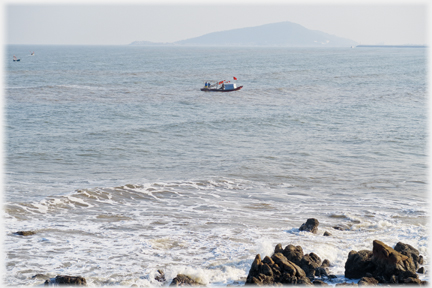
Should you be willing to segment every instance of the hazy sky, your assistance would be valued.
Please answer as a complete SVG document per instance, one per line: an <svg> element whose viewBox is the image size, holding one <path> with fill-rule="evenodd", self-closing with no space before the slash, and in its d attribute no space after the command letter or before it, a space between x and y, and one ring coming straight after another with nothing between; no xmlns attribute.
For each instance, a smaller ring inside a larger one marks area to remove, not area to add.
<svg viewBox="0 0 432 288"><path fill-rule="evenodd" d="M361 2L367 4L346 5L339 2L303 2L307 5L292 1L282 2L254 2L250 3L238 1L233 4L210 2L183 2L176 1L158 5L153 2L131 2L127 4L112 2L105 4L98 2L71 4L52 2L9 2L3 5L4 23L4 38L6 44L62 44L125 45L134 41L171 42L196 37L212 32L241 28L286 21L294 22L312 30L317 30L356 41L362 44L426 44L427 12L429 8L425 2L414 1L410 4L404 1L383 2L378 4L371 2Z"/></svg>

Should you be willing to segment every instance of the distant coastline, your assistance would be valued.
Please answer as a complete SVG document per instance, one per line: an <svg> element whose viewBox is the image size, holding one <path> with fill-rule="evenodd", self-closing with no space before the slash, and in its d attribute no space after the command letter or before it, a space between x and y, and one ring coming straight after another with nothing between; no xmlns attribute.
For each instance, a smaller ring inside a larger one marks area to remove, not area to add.
<svg viewBox="0 0 432 288"><path fill-rule="evenodd" d="M358 45L355 47L360 48L370 48L368 47L375 48L426 48L429 46L423 45Z"/></svg>

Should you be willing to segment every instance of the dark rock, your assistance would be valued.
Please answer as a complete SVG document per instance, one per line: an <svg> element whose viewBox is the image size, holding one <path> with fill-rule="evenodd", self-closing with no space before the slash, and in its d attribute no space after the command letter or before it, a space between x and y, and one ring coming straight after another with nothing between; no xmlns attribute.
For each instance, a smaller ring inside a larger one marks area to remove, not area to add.
<svg viewBox="0 0 432 288"><path fill-rule="evenodd" d="M288 284L305 285L313 285L309 278L305 277L300 278L296 277L293 277L293 281L292 282L288 282Z"/></svg>
<svg viewBox="0 0 432 288"><path fill-rule="evenodd" d="M182 274L178 274L172 281L170 285L168 286L197 286L201 285L201 284L190 277L186 275Z"/></svg>
<svg viewBox="0 0 432 288"><path fill-rule="evenodd" d="M373 252L368 250L362 250L360 251L352 251L349 253L348 258L345 264L345 277L357 279L363 277L368 273L372 273L376 268L374 263L372 262Z"/></svg>
<svg viewBox="0 0 432 288"><path fill-rule="evenodd" d="M303 256L302 260L301 258L300 266L305 272L307 277L314 277L315 275L315 269L319 267L320 267L322 261L321 260L318 255L314 254L315 253L311 253Z"/></svg>
<svg viewBox="0 0 432 288"><path fill-rule="evenodd" d="M282 244L277 244L275 247L274 254L278 253L282 253L283 251L283 249Z"/></svg>
<svg viewBox="0 0 432 288"><path fill-rule="evenodd" d="M274 253L271 258L267 256L262 261L259 254L255 257L248 274L245 284L262 285L270 285L293 284L306 284L311 285L310 280L306 277L306 273L297 265L289 260L281 253Z"/></svg>
<svg viewBox="0 0 432 288"><path fill-rule="evenodd" d="M420 279L412 277L407 277L409 278L405 278L403 281L404 284L416 284L421 285L422 283L422 281Z"/></svg>
<svg viewBox="0 0 432 288"><path fill-rule="evenodd" d="M318 266L315 270L315 276L317 277L321 277L325 276L328 277L328 272L327 268L319 267Z"/></svg>
<svg viewBox="0 0 432 288"><path fill-rule="evenodd" d="M329 275L328 278L331 279L337 279L337 276L335 275Z"/></svg>
<svg viewBox="0 0 432 288"><path fill-rule="evenodd" d="M321 266L315 269L315 275L318 277L322 277L324 276L328 278L330 277L328 267L330 267L330 261L327 259L325 259L321 264ZM335 275L330 275L333 276Z"/></svg>
<svg viewBox="0 0 432 288"><path fill-rule="evenodd" d="M316 279L318 280L314 280L313 283L314 285L319 286L328 286L330 285L324 282L325 281L320 280Z"/></svg>
<svg viewBox="0 0 432 288"><path fill-rule="evenodd" d="M404 255L412 258L417 269L421 266L419 265L423 265L423 258L419 253L419 251L410 245L409 244L405 244L401 242L398 242L394 248L394 250Z"/></svg>
<svg viewBox="0 0 432 288"><path fill-rule="evenodd" d="M332 236L332 234L327 231L325 231L323 235L324 236Z"/></svg>
<svg viewBox="0 0 432 288"><path fill-rule="evenodd" d="M270 257L266 256L262 261L262 262L267 264L271 266L274 265L274 262Z"/></svg>
<svg viewBox="0 0 432 288"><path fill-rule="evenodd" d="M271 268L267 263L263 263L260 268L260 273L270 277L273 277L273 272Z"/></svg>
<svg viewBox="0 0 432 288"><path fill-rule="evenodd" d="M304 254L301 246L295 246L290 244L286 246L282 253L288 260L296 264L296 265L300 265L301 261L302 257L303 259Z"/></svg>
<svg viewBox="0 0 432 288"><path fill-rule="evenodd" d="M305 274L303 270L294 263L290 261L281 253L277 253L272 256L272 260L281 268L281 272L286 272L283 274L288 274L289 277L297 276L297 274L302 274L298 276L305 276Z"/></svg>
<svg viewBox="0 0 432 288"><path fill-rule="evenodd" d="M394 275L393 275L389 278L388 283L393 284L397 284L398 282L398 278Z"/></svg>
<svg viewBox="0 0 432 288"><path fill-rule="evenodd" d="M378 240L373 240L373 254L372 261L377 268L374 272L374 275L381 275L387 278L395 275L400 278L404 279L409 277L418 278L416 271L416 266L412 258L402 254L398 252L389 246Z"/></svg>
<svg viewBox="0 0 432 288"><path fill-rule="evenodd" d="M314 218L309 218L311 219L307 219L306 223L304 223L300 226L299 230L301 231L305 231L314 233L315 235L318 231L319 220L318 222L318 220Z"/></svg>
<svg viewBox="0 0 432 288"><path fill-rule="evenodd" d="M417 272L418 273L420 274L424 274L425 272L425 271L424 267L422 267L418 269Z"/></svg>
<svg viewBox="0 0 432 288"><path fill-rule="evenodd" d="M32 231L17 231L19 232L15 232L14 234L22 236L30 236L36 234L36 232Z"/></svg>
<svg viewBox="0 0 432 288"><path fill-rule="evenodd" d="M161 270L156 271L158 272L158 275L155 276L155 280L159 282L165 282L166 280L164 272Z"/></svg>
<svg viewBox="0 0 432 288"><path fill-rule="evenodd" d="M350 227L349 226L340 224L340 225L335 226L331 227L336 230L342 231L346 231L350 230Z"/></svg>
<svg viewBox="0 0 432 288"><path fill-rule="evenodd" d="M78 276L71 276L59 275L54 278L55 279L45 281L44 285L59 285L78 286L86 286L87 283L86 282L85 278Z"/></svg>
<svg viewBox="0 0 432 288"><path fill-rule="evenodd" d="M376 286L379 282L379 281L372 277L363 277L359 280L358 284L359 286L363 285L367 285Z"/></svg>
<svg viewBox="0 0 432 288"><path fill-rule="evenodd" d="M322 268L326 268L330 267L330 261L328 259L324 259L321 265Z"/></svg>
<svg viewBox="0 0 432 288"><path fill-rule="evenodd" d="M416 269L419 263L422 259L417 250L410 246L399 242L396 248L403 252L399 252L380 241L376 240L373 243L373 251L363 250L358 252L352 251L349 253L347 261L345 264L345 277L350 278L360 278L364 277L369 278L373 278L380 283L391 283L389 284L406 283L417 284L421 283L416 273ZM416 258L417 264L415 263L414 259Z"/></svg>
<svg viewBox="0 0 432 288"><path fill-rule="evenodd" d="M30 278L35 279L39 279L46 280L50 279L50 277L46 275L42 274L37 274L33 276Z"/></svg>
<svg viewBox="0 0 432 288"><path fill-rule="evenodd" d="M266 256L262 261L259 254L255 257L248 274L245 285L272 285L299 284L312 285L312 281L317 280L314 275L330 278L328 270L330 263L327 259L323 262L321 260L319 256L314 253L304 254L301 246L287 245L283 250L281 243L275 246L275 253L270 257Z"/></svg>
<svg viewBox="0 0 432 288"><path fill-rule="evenodd" d="M371 277L375 278L379 283L388 284L389 281L383 276L381 275L377 275L373 276L373 274Z"/></svg>
<svg viewBox="0 0 432 288"><path fill-rule="evenodd" d="M247 277L246 283L253 284L258 284L255 282L259 279L255 279L255 281L252 279L255 278L260 274L260 265L262 265L260 254L257 254L252 264Z"/></svg>

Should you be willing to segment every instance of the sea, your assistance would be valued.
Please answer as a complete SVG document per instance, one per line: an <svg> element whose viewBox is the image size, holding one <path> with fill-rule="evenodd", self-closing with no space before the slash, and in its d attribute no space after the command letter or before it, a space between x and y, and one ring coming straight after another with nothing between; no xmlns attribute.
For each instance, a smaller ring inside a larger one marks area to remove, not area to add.
<svg viewBox="0 0 432 288"><path fill-rule="evenodd" d="M243 286L255 255L271 256L277 244L302 246L304 253L313 253L331 262L330 271L337 279L324 279L331 285L353 280L344 278L344 265L351 250L372 250L372 241L379 240L392 247L401 242L411 245L423 255L425 269L429 268L429 220L427 146L428 93L427 48L336 48L121 46L52 46L9 45L4 48L3 128L4 136L3 234L4 284L8 286L40 286L57 275L82 276L90 287L108 286L139 287L167 286L179 274L187 274L205 286ZM227 93L203 92L204 83L222 81L244 86L241 90ZM318 234L298 230L310 217L319 220ZM17 231L31 231L36 234L26 236L18 235ZM159 270L164 272L165 281L158 281ZM21 61L12 62L13 54ZM427 274L420 279L429 280Z"/></svg>

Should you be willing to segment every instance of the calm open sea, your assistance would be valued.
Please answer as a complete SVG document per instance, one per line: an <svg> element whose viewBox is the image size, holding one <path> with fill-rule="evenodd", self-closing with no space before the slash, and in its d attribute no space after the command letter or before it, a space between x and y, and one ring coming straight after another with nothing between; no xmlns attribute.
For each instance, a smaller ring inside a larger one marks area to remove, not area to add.
<svg viewBox="0 0 432 288"><path fill-rule="evenodd" d="M36 274L84 276L90 286L109 285L148 287L166 285L155 280L158 269L164 270L168 283L179 273L191 275L210 285L243 284L255 255L271 255L276 243L302 245L305 252L314 252L332 263L330 271L343 281L344 265L350 250L372 249L372 241L378 239L393 247L399 241L415 246L429 263L428 253L427 138L427 50L410 48L357 48L353 49L145 47L132 46L6 46L5 70L5 135L4 240L6 285L41 285L45 280L31 278ZM206 81L231 80L235 77L243 89L233 93L207 93L199 91ZM298 231L307 218L320 220L319 235ZM17 236L14 231L36 231L34 236ZM346 225L347 231L333 230L334 225ZM12 55L22 59L13 63ZM328 230L332 237L321 236Z"/></svg>

